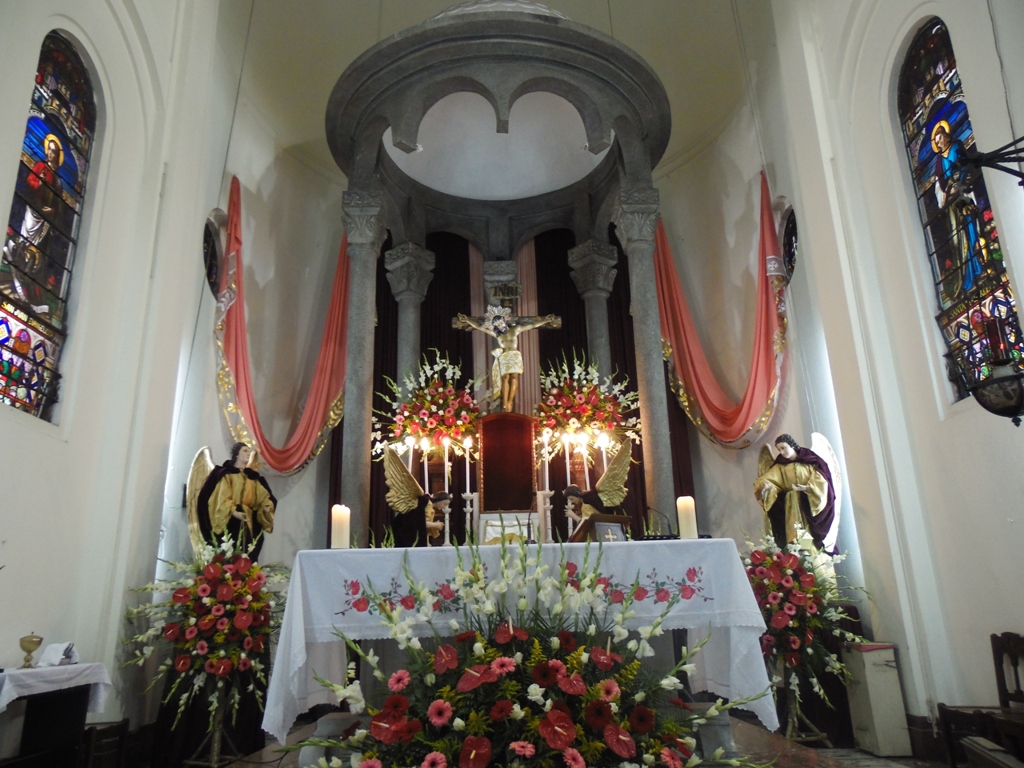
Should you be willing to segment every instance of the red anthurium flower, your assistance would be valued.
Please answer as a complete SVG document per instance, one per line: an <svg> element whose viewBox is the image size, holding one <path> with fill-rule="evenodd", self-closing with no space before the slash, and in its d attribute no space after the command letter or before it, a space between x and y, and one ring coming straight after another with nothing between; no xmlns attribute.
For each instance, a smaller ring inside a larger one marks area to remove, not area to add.
<svg viewBox="0 0 1024 768"><path fill-rule="evenodd" d="M250 612L244 611L238 611L233 619L233 623L236 628L240 630L245 630L253 623L253 616Z"/></svg>
<svg viewBox="0 0 1024 768"><path fill-rule="evenodd" d="M458 682L456 688L458 691L464 693L475 689L485 682L495 682L498 676L496 672L490 668L490 665L485 664L483 665L476 665L467 669Z"/></svg>
<svg viewBox="0 0 1024 768"><path fill-rule="evenodd" d="M174 591L172 597L172 601L177 604L183 604L189 602L191 598L191 590L185 586Z"/></svg>
<svg viewBox="0 0 1024 768"><path fill-rule="evenodd" d="M233 664L231 660L227 658L222 658L214 661L214 674L219 677L227 677L230 673L233 667Z"/></svg>
<svg viewBox="0 0 1024 768"><path fill-rule="evenodd" d="M384 744L391 744L398 740L401 736L400 727L404 720L403 716L395 712L382 711L373 717L370 723L370 730L372 737Z"/></svg>
<svg viewBox="0 0 1024 768"><path fill-rule="evenodd" d="M622 657L618 654L612 652L608 652L599 646L594 646L591 651L591 659L598 668L604 671L608 671L613 667L615 663L622 661Z"/></svg>
<svg viewBox="0 0 1024 768"><path fill-rule="evenodd" d="M803 606L807 604L808 596L804 593L798 590L794 589L789 596L790 601L797 606Z"/></svg>
<svg viewBox="0 0 1024 768"><path fill-rule="evenodd" d="M778 611L772 616L771 625L776 629L782 629L789 625L791 621L791 619L789 615L783 611Z"/></svg>
<svg viewBox="0 0 1024 768"><path fill-rule="evenodd" d="M455 642L461 642L466 641L470 639L475 638L477 632L473 631L466 631L455 636Z"/></svg>
<svg viewBox="0 0 1024 768"><path fill-rule="evenodd" d="M163 632L165 639L173 643L178 637L180 633L180 625L177 623L170 623L164 626Z"/></svg>
<svg viewBox="0 0 1024 768"><path fill-rule="evenodd" d="M434 656L434 669L436 674L441 674L446 671L456 669L458 665L458 652L453 646L445 645L438 648Z"/></svg>
<svg viewBox="0 0 1024 768"><path fill-rule="evenodd" d="M479 737L469 736L464 739L462 749L459 760L459 768L485 768L489 764L492 752L492 746L490 740L485 737Z"/></svg>
<svg viewBox="0 0 1024 768"><path fill-rule="evenodd" d="M200 630L206 631L212 628L218 619L211 614L208 614L199 619L198 624Z"/></svg>
<svg viewBox="0 0 1024 768"><path fill-rule="evenodd" d="M191 656L187 654L181 654L175 658L175 668L177 672L182 673L186 672L191 667Z"/></svg>
<svg viewBox="0 0 1024 768"><path fill-rule="evenodd" d="M765 552L759 550L755 550L751 552L750 557L752 564L758 565L764 562L766 558Z"/></svg>
<svg viewBox="0 0 1024 768"><path fill-rule="evenodd" d="M785 654L785 659L787 666L792 667L797 666L800 662L800 654L795 652L790 652Z"/></svg>
<svg viewBox="0 0 1024 768"><path fill-rule="evenodd" d="M228 602L234 597L234 591L230 584L226 583L222 583L216 590L216 598L222 602Z"/></svg>
<svg viewBox="0 0 1024 768"><path fill-rule="evenodd" d="M604 730L604 739L609 748L619 756L625 758L631 758L635 756L636 752L636 745L633 739L628 732L616 724L613 723L606 726Z"/></svg>
<svg viewBox="0 0 1024 768"><path fill-rule="evenodd" d="M220 578L223 572L222 566L215 562L204 566L203 574L207 580L215 580Z"/></svg>
<svg viewBox="0 0 1024 768"><path fill-rule="evenodd" d="M570 695L582 695L586 690L586 685L578 671L573 673L571 677L562 677L558 679L558 685L561 690Z"/></svg>
<svg viewBox="0 0 1024 768"><path fill-rule="evenodd" d="M252 566L252 562L248 557L243 556L236 559L235 564L235 572L239 575L244 575L249 571Z"/></svg>
<svg viewBox="0 0 1024 768"><path fill-rule="evenodd" d="M799 580L801 585L804 589L809 589L815 586L816 580L814 574L806 573L801 576Z"/></svg>
<svg viewBox="0 0 1024 768"><path fill-rule="evenodd" d="M566 749L575 739L575 726L571 717L563 712L553 709L540 721L538 728L541 735L550 748L560 751Z"/></svg>

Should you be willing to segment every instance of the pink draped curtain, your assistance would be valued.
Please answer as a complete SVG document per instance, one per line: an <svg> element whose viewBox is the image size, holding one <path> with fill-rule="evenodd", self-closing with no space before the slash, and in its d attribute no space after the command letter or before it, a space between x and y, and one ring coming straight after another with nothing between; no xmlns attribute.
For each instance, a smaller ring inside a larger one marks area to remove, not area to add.
<svg viewBox="0 0 1024 768"><path fill-rule="evenodd" d="M312 383L300 421L292 435L282 447L272 445L263 432L254 396L246 326L243 279L240 185L236 176L231 182L228 211L226 260L221 280L216 327L222 355L221 371L218 377L218 387L230 429L237 440L253 440L270 468L280 473L292 472L300 468L319 453L331 429L341 420L343 399L342 394L346 366L348 283L347 239L343 235L326 321Z"/></svg>
<svg viewBox="0 0 1024 768"><path fill-rule="evenodd" d="M726 447L741 448L748 446L765 430L775 410L784 355L786 322L784 298L785 272L781 260L766 176L762 171L756 320L749 380L740 403L733 402L724 392L709 366L683 292L662 222L657 224L655 264L662 335L671 347L673 389L686 413L705 436Z"/></svg>

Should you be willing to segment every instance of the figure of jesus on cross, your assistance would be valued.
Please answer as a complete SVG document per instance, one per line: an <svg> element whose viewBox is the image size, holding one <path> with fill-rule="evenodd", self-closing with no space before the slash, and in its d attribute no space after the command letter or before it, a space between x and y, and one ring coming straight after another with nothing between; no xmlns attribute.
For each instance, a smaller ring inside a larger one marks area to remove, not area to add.
<svg viewBox="0 0 1024 768"><path fill-rule="evenodd" d="M491 374L491 387L494 394L500 394L502 412L512 412L519 384L519 377L523 372L523 359L518 347L518 337L521 332L544 327L561 328L561 318L551 314L544 316L512 316L510 307L488 306L483 317L470 317L460 313L452 322L454 328L480 331L494 337L499 346L491 352L494 357Z"/></svg>

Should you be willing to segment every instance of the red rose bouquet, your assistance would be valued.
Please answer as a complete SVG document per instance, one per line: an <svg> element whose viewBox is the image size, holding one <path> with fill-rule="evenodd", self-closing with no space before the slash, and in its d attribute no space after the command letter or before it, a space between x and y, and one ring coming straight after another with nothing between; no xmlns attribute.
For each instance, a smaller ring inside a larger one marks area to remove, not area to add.
<svg viewBox="0 0 1024 768"><path fill-rule="evenodd" d="M225 702L232 713L236 712L240 696L251 688L261 709L265 690L271 636L279 627L285 599L279 591L285 582L284 569L276 566L262 566L252 561L228 540L220 550L209 548L192 564L171 563L182 576L176 580L155 582L137 591L171 595L169 599L144 604L128 610L127 619L135 624L146 623L148 627L125 642L135 647L133 656L126 664L143 665L163 642L169 649L169 658L160 665L149 688L167 675L172 680L164 700L177 702L178 719L195 697L209 696L212 725L218 701Z"/></svg>
<svg viewBox="0 0 1024 768"><path fill-rule="evenodd" d="M593 767L619 768L628 764L674 768L698 764L696 731L707 717L750 700L718 701L708 712L693 712L677 693L684 687L678 675L692 671L687 650L672 669L656 673L647 666L654 652L647 640L663 633L662 621L682 595L674 588L657 620L632 632L624 626L634 603L652 594L637 582L617 585L599 573L600 557L578 566L562 558L557 570L552 572L524 547L503 549L500 571L490 579L476 549L471 548L472 560L436 593L406 576L411 605L393 601L394 591L381 595L364 583L357 588L370 593L367 608L377 614L406 655L403 667L387 673L379 667L379 658L346 638L350 650L368 663L376 678L387 685L388 695L376 706L367 706L360 682L349 677L345 685L319 680L362 717L340 740L311 739L306 745L351 750L353 768L456 768L484 768L488 766ZM451 616L449 609L462 613L463 621L450 620L441 632L433 623L435 617ZM751 765L738 758L720 763ZM713 765L722 755L704 756Z"/></svg>
<svg viewBox="0 0 1024 768"><path fill-rule="evenodd" d="M374 420L374 454L380 454L389 443L401 454L411 445L426 446L427 452L440 448L447 441L455 455L463 455L477 437L476 423L480 413L479 406L471 394L472 380L464 387L458 386L462 376L460 366L452 364L446 356L433 349L433 362L425 356L416 376L407 377L402 387L392 380L387 381L392 394L378 393L388 404L388 410L377 411Z"/></svg>

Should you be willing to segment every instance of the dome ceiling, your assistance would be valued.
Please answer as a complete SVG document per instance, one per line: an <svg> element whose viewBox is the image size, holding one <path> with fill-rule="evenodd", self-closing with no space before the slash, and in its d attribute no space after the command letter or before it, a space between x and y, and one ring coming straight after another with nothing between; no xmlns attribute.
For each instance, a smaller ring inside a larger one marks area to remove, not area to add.
<svg viewBox="0 0 1024 768"><path fill-rule="evenodd" d="M339 75L354 59L378 41L442 13L459 12L446 0L307 0L285 4L272 0L255 0L243 73L241 95L263 118L281 146L326 173L341 175L328 147L324 129L324 110ZM387 143L389 155L410 177L442 192L481 199L513 198L544 192L583 177L599 163L604 155L587 152L582 122L573 107L552 94L536 93L521 97L511 110L508 135L495 132L494 114L478 95L452 93L425 115L417 142L422 149L408 155ZM672 108L672 133L660 167L672 167L721 131L744 95L742 58L732 3L715 0L612 0L602 4L587 0L548 0L546 10L608 34L643 57L663 82ZM488 0L497 9L534 4L513 0ZM468 141L476 150L467 154L453 151ZM733 0L741 6L758 0ZM544 171L530 181L533 169Z"/></svg>

